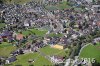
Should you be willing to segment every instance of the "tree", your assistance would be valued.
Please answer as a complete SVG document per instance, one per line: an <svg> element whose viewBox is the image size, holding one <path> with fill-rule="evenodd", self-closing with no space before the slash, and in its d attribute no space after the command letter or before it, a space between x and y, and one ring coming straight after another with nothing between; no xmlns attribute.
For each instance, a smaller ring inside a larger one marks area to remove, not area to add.
<svg viewBox="0 0 100 66"><path fill-rule="evenodd" d="M77 56L79 54L81 47L81 43L78 43L75 50L74 56Z"/></svg>
<svg viewBox="0 0 100 66"><path fill-rule="evenodd" d="M3 0L0 0L0 3L3 3Z"/></svg>
<svg viewBox="0 0 100 66"><path fill-rule="evenodd" d="M72 27L74 27L75 23L76 22L70 22L69 26Z"/></svg>
<svg viewBox="0 0 100 66"><path fill-rule="evenodd" d="M92 66L100 66L100 63L95 60L95 63L92 63Z"/></svg>
<svg viewBox="0 0 100 66"><path fill-rule="evenodd" d="M95 0L92 0L92 3L95 4L96 3Z"/></svg>

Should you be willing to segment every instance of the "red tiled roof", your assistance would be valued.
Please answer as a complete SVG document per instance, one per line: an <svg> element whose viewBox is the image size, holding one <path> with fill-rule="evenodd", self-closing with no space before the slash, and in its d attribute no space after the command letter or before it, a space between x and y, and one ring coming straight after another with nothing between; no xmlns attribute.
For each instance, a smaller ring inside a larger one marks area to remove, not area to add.
<svg viewBox="0 0 100 66"><path fill-rule="evenodd" d="M100 26L100 20L98 23L97 21L97 26Z"/></svg>
<svg viewBox="0 0 100 66"><path fill-rule="evenodd" d="M24 35L23 37L23 34L18 34L16 37L17 40L19 40L23 39Z"/></svg>

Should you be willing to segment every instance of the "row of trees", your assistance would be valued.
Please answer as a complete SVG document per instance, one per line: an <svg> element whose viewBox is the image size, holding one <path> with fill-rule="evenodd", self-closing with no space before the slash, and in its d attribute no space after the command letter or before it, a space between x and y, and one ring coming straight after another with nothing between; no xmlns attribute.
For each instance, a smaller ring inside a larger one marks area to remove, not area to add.
<svg viewBox="0 0 100 66"><path fill-rule="evenodd" d="M74 39L72 43L74 48L71 48L72 51L70 57L73 58L75 58L73 57L78 55L80 50L83 45L84 47L84 44L91 43L92 42L94 38L100 37L100 30L94 30L96 31L92 32L88 35L79 37L75 40Z"/></svg>
<svg viewBox="0 0 100 66"><path fill-rule="evenodd" d="M11 2L13 0L0 0L0 3Z"/></svg>

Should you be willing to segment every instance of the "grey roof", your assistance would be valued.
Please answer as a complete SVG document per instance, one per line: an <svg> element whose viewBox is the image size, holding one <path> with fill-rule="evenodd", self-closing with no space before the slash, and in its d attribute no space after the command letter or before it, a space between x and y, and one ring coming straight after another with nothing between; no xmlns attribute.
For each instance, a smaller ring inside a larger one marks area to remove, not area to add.
<svg viewBox="0 0 100 66"><path fill-rule="evenodd" d="M7 61L8 59L10 63L16 61L16 59L17 61L16 56L14 56L7 59Z"/></svg>

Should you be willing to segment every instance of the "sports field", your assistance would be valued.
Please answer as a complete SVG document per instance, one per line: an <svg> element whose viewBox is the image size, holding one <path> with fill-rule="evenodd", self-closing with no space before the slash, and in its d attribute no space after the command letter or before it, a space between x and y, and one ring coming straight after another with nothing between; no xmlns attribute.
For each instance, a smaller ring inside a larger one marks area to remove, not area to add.
<svg viewBox="0 0 100 66"><path fill-rule="evenodd" d="M84 48L83 49L81 53L80 54L80 58L93 58L97 60L99 63L100 61L100 43L96 44L98 45L93 45L91 44L87 46Z"/></svg>

